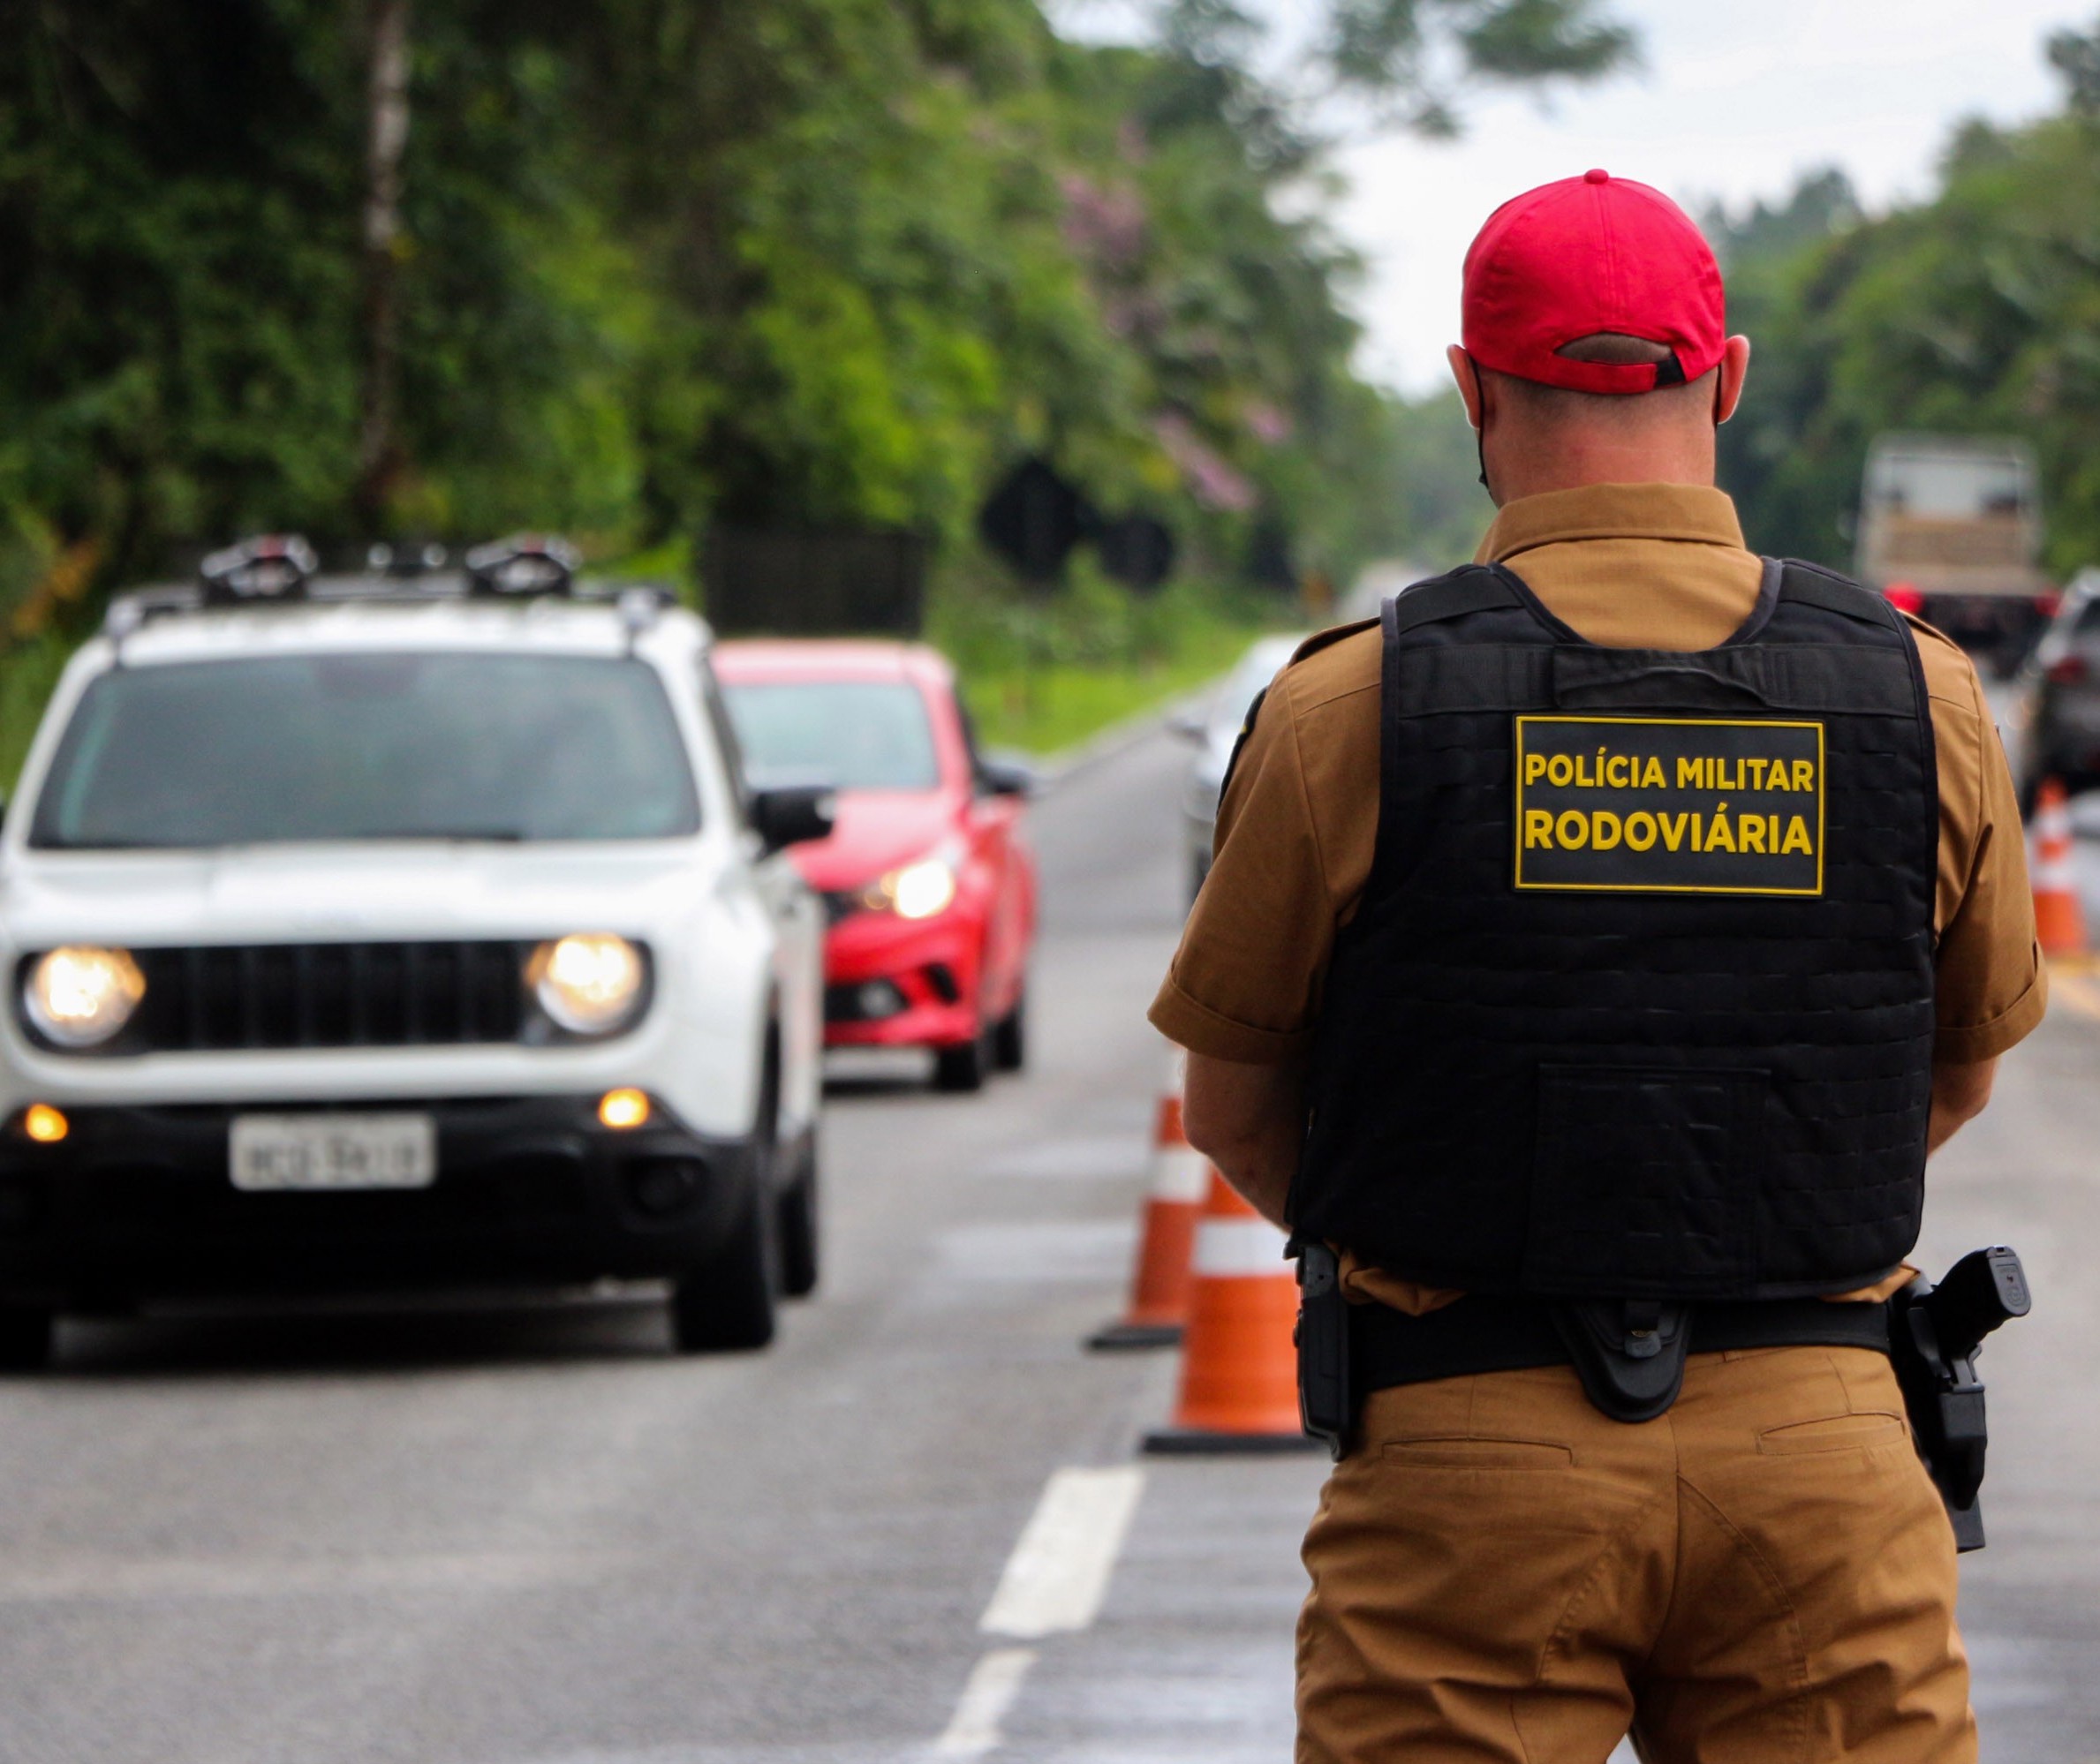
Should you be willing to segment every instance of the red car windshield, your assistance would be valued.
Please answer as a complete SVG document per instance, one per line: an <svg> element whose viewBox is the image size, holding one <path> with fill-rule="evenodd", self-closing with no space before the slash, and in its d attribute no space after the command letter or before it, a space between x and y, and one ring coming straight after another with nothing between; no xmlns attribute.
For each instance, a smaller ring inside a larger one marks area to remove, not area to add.
<svg viewBox="0 0 2100 1764"><path fill-rule="evenodd" d="M932 790L941 781L933 730L924 697L916 687L905 682L812 681L724 683L724 694L750 774L761 784L770 780L821 781L841 789Z"/></svg>

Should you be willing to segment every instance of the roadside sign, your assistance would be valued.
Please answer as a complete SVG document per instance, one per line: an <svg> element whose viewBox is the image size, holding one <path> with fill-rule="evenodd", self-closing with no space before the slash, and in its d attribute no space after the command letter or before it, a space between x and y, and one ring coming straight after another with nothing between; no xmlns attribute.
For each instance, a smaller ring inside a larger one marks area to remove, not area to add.
<svg viewBox="0 0 2100 1764"><path fill-rule="evenodd" d="M1099 528L1099 519L1084 495L1040 457L1031 456L1016 466L991 494L980 510L978 528L986 545L1007 561L1025 582L1040 586L1055 582L1076 545Z"/></svg>
<svg viewBox="0 0 2100 1764"><path fill-rule="evenodd" d="M1097 539L1101 565L1107 574L1138 593L1151 592L1162 585L1172 573L1177 551L1172 532L1159 520L1143 514L1131 514L1107 524Z"/></svg>

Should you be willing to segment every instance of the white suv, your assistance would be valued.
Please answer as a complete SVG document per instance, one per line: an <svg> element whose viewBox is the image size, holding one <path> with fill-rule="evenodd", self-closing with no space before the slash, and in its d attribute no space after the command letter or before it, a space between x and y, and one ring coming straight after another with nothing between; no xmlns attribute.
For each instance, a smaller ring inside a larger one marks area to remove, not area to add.
<svg viewBox="0 0 2100 1764"><path fill-rule="evenodd" d="M125 598L66 670L34 741L0 843L0 1360L34 1365L48 1354L53 1313L184 1295L670 1278L675 1338L684 1349L759 1346L772 1337L775 1296L814 1285L822 1013L820 908L782 851L829 825L819 788L746 792L711 673L707 627L651 590L594 598L577 591L565 547L530 538L470 554L465 571L397 575L319 576L299 540L257 540L208 560L200 588Z"/></svg>

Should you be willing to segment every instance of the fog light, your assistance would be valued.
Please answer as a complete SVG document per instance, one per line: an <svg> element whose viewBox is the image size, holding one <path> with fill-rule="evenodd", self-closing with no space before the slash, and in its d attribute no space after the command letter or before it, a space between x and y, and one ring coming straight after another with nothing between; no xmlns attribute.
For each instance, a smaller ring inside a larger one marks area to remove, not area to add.
<svg viewBox="0 0 2100 1764"><path fill-rule="evenodd" d="M41 1189L21 1181L0 1181L0 1232L15 1233L27 1230L35 1224L42 1210Z"/></svg>
<svg viewBox="0 0 2100 1764"><path fill-rule="evenodd" d="M667 1220L691 1211L700 1196L705 1178L705 1168L696 1159L655 1158L630 1163L622 1172L630 1201L637 1211L652 1219Z"/></svg>
<svg viewBox="0 0 2100 1764"><path fill-rule="evenodd" d="M598 1115L602 1126L616 1131L631 1130L646 1125L652 1114L652 1104L646 1094L636 1088L620 1088L607 1092L599 1104Z"/></svg>
<svg viewBox="0 0 2100 1764"><path fill-rule="evenodd" d="M907 1006L903 992L890 981L880 980L865 984L857 990L857 1001L861 1016L869 1020L879 1020L900 1014Z"/></svg>
<svg viewBox="0 0 2100 1764"><path fill-rule="evenodd" d="M39 1103L29 1105L22 1118L22 1127L26 1136L34 1142L42 1144L55 1144L65 1139L70 1132L70 1123L67 1117L57 1108Z"/></svg>

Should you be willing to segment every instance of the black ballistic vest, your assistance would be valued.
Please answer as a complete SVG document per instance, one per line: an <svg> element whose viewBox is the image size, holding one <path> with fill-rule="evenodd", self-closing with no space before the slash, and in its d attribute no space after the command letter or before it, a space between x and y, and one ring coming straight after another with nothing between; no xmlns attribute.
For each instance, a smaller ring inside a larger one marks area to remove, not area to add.
<svg viewBox="0 0 2100 1764"><path fill-rule="evenodd" d="M1931 727L1921 665L1907 628L1882 598L1807 564L1768 562L1756 611L1726 644L1696 653L1598 647L1560 623L1507 569L1470 567L1411 589L1385 607L1380 816L1374 866L1356 916L1338 939L1314 1044L1310 1132L1290 1211L1298 1235L1344 1244L1376 1266L1424 1282L1502 1294L1677 1300L1771 1298L1849 1291L1899 1265L1919 1229L1934 1036L1933 912L1938 816Z"/></svg>

